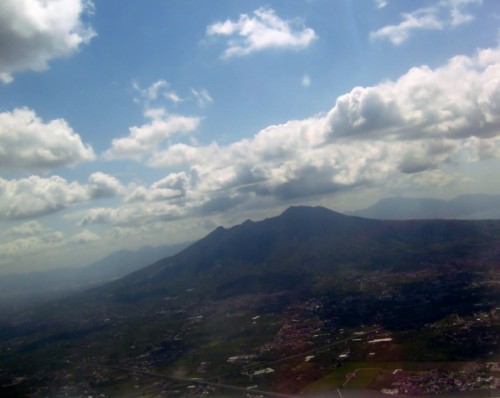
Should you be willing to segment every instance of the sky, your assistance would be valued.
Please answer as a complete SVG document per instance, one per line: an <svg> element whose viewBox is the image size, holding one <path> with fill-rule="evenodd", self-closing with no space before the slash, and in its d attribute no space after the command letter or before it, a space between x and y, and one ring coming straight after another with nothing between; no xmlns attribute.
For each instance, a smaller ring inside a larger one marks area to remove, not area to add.
<svg viewBox="0 0 500 398"><path fill-rule="evenodd" d="M1 0L0 5L0 274L86 265L116 250L192 241L203 236L219 225L230 226L243 221L274 215L292 204L321 205L341 212L369 206L380 198L395 196L447 198L470 193L500 194L498 175L500 163L500 6L497 0L298 0L294 1L94 0Z"/></svg>

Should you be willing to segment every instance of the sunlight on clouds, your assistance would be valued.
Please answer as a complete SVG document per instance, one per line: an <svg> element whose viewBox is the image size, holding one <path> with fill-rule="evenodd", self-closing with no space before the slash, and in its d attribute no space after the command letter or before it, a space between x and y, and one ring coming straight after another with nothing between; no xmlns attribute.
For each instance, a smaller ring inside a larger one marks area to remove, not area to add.
<svg viewBox="0 0 500 398"><path fill-rule="evenodd" d="M93 11L93 3L88 0L1 0L0 5L0 46L2 50L0 54L0 80L7 84L13 80L12 74L19 71L28 69L38 71L48 68L48 63L51 59L69 55L77 51L82 45L87 44L96 34L92 28L84 24L81 19L82 15Z"/></svg>
<svg viewBox="0 0 500 398"><path fill-rule="evenodd" d="M412 69L395 81L387 81L371 87L358 87L338 98L334 107L326 114L267 127L250 139L244 139L225 146L214 143L204 146L182 143L173 144L163 151L150 151L147 163L155 168L182 167L186 171L169 174L163 179L148 186L137 187L127 196L125 204L121 208L90 210L81 222L83 226L95 223L121 225L137 222L148 223L163 215L166 220L224 211L265 197L277 202L347 191L359 187L415 186L440 187L463 179L459 174L447 174L441 169L445 166L498 157L500 129L500 81L500 49L479 50L473 57L460 56L452 58L443 66L433 69L426 66Z"/></svg>
<svg viewBox="0 0 500 398"><path fill-rule="evenodd" d="M111 147L104 154L104 158L109 160L120 159L127 159L140 161L147 157L156 150L171 137L177 134L187 134L195 131L198 127L201 119L197 117L190 117L171 114L167 114L164 109L149 109L144 115L152 121L140 126L132 126L127 137L113 139Z"/></svg>
<svg viewBox="0 0 500 398"><path fill-rule="evenodd" d="M500 82L497 77L500 72L500 49L479 50L473 57L460 56L452 58L447 64L433 70L426 66L414 68L394 82L387 82L371 87L357 87L349 93L339 97L334 108L329 112L327 120L331 131L329 136L332 140L344 137L351 139L379 139L383 137L403 140L423 138L436 139L453 138L457 139L476 136L486 139L499 134L500 120L498 110L500 98Z"/></svg>
<svg viewBox="0 0 500 398"><path fill-rule="evenodd" d="M144 107L143 115L150 122L139 126L130 127L128 136L120 138L114 138L109 149L103 153L103 158L107 160L127 159L139 162L150 157L154 153L161 150L163 146L172 144L171 139L177 135L186 135L197 130L202 119L195 116L185 116L168 112L166 107L158 103L161 98L165 99L176 104L186 100L178 96L176 92L170 89L169 83L162 79L152 83L149 87L143 88L135 81L132 87L141 95L133 100ZM201 108L205 106L213 100L205 89L198 91L191 89L193 98Z"/></svg>
<svg viewBox="0 0 500 398"><path fill-rule="evenodd" d="M89 176L88 180L87 191L90 198L95 199L114 197L115 196L124 193L124 188L118 180L114 177L101 172L96 172Z"/></svg>
<svg viewBox="0 0 500 398"><path fill-rule="evenodd" d="M95 156L92 147L83 143L80 137L68 124L64 119L58 119L45 123L38 117L34 111L27 108L19 108L12 111L0 113L0 169L7 170L26 170L43 171L63 166L70 166L81 162L94 160Z"/></svg>
<svg viewBox="0 0 500 398"><path fill-rule="evenodd" d="M188 176L184 171L179 173L171 173L161 180L154 183L149 187L136 187L127 197L125 202L144 201L152 202L156 201L160 201L174 198L183 197L185 194L188 183Z"/></svg>
<svg viewBox="0 0 500 398"><path fill-rule="evenodd" d="M313 29L307 27L302 23L298 21L286 21L277 16L273 10L269 8L259 8L253 12L253 17L242 13L237 21L227 20L223 22L218 22L207 27L206 34L209 36L224 36L229 37L228 46L223 55L224 58L230 58L236 56L242 56L267 49L274 48L282 48L299 49L307 47L318 37Z"/></svg>
<svg viewBox="0 0 500 398"><path fill-rule="evenodd" d="M7 180L0 177L0 219L7 220L12 220L36 217L56 212L75 204L106 197L112 197L122 193L124 189L116 179L103 173L98 172L90 175L86 186L74 181L70 183L60 176L53 176L46 178L35 176L15 180Z"/></svg>

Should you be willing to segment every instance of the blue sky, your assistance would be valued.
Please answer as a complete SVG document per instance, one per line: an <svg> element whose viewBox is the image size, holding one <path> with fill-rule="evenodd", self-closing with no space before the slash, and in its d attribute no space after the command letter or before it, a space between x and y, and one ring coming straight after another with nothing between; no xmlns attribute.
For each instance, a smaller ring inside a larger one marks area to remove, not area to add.
<svg viewBox="0 0 500 398"><path fill-rule="evenodd" d="M113 250L197 239L219 224L228 226L248 218L266 217L292 204L318 204L342 211L363 207L385 196L450 197L465 193L500 193L497 181L500 127L500 8L495 0L387 1L322 0L249 2L211 1L4 0L0 6L0 250L0 274L89 263Z"/></svg>

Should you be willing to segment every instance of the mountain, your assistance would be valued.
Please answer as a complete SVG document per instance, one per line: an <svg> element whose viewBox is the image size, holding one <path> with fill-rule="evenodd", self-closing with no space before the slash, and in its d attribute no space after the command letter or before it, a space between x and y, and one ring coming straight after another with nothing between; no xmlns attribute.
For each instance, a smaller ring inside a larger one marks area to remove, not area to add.
<svg viewBox="0 0 500 398"><path fill-rule="evenodd" d="M280 216L257 222L249 221L229 229L220 227L206 237L175 256L168 258L104 287L106 294L113 294L124 299L136 300L152 295L179 294L187 289L194 289L201 295L220 297L248 292L297 288L315 284L318 279L346 270L355 271L385 269L418 269L421 263L462 261L473 257L492 246L497 245L496 240L500 235L499 222L447 221L440 220L403 222L373 220L343 215L321 207L291 207Z"/></svg>
<svg viewBox="0 0 500 398"><path fill-rule="evenodd" d="M343 386L351 373L361 369L380 369L376 374L360 377L353 386L379 389L390 388L393 382L420 383L415 391L425 391L424 380L431 380L435 392L440 372L456 372L441 379L457 378L456 385L479 389L483 380L489 380L491 363L500 359L498 352L500 313L496 308L500 298L497 269L500 265L500 220L427 220L397 221L377 220L345 215L320 207L290 207L279 216L256 222L248 220L231 228L220 227L180 252L104 285L0 319L0 350L3 359L0 392L14 396L89 396L185 396L196 395L235 396L234 390L246 395L249 387L288 394L299 394ZM467 362L477 364L463 370L462 365ZM395 376L402 366L406 373Z"/></svg>
<svg viewBox="0 0 500 398"><path fill-rule="evenodd" d="M429 219L500 219L500 195L496 195L474 194L475 195L463 195L451 200L446 200L422 198L408 198L396 197L383 199L370 207L347 213L351 215L362 217L388 220Z"/></svg>
<svg viewBox="0 0 500 398"><path fill-rule="evenodd" d="M175 254L185 248L189 244L180 244L176 245L165 245L157 247L151 247L147 246L135 251L124 250L112 253L94 263L84 267L74 268L66 268L23 274L13 274L0 277L0 307L5 310L16 309L21 305L25 306L35 302L46 301L94 287L124 276L129 273L144 267L162 258Z"/></svg>

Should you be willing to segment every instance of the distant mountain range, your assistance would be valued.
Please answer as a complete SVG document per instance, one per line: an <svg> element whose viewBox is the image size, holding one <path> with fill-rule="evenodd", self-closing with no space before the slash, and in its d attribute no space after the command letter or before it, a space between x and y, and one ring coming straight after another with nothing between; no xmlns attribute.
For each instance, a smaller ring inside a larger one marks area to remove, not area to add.
<svg viewBox="0 0 500 398"><path fill-rule="evenodd" d="M361 217L390 220L421 219L500 219L500 195L496 195L475 194L473 195L463 195L451 200L446 200L423 198L410 198L396 197L383 199L372 206L364 209L346 213L347 214Z"/></svg>
<svg viewBox="0 0 500 398"><path fill-rule="evenodd" d="M75 268L65 268L22 274L13 274L0 277L0 308L6 309L32 303L50 300L97 286L124 276L130 273L153 263L158 260L175 254L187 247L188 243L175 245L165 245L157 247L146 246L136 251L123 250L112 253L100 260L88 266Z"/></svg>

